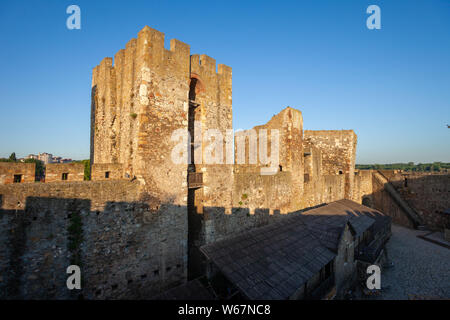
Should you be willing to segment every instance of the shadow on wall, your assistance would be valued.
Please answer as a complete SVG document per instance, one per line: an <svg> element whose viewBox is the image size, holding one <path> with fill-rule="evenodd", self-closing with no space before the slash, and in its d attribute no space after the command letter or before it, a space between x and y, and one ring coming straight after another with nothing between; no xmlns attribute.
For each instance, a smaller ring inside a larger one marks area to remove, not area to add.
<svg viewBox="0 0 450 320"><path fill-rule="evenodd" d="M0 210L0 299L145 299L171 287L185 282L187 237L186 208L173 205L163 205L160 212L150 209L146 202L107 202L103 210L92 210L90 199L76 199L36 197L27 197L24 210ZM79 265L82 271L82 290L67 290L66 281L69 276L66 272L67 267L72 264ZM171 215L162 213L170 211Z"/></svg>
<svg viewBox="0 0 450 320"><path fill-rule="evenodd" d="M197 250L201 245L229 237L243 231L268 224L279 219L308 211L303 210L281 215L277 210L270 214L268 209L256 209L252 215L248 208L233 208L230 214L225 214L225 207L203 207L203 213L188 217L186 207L170 204L161 204L158 209L151 209L146 201L127 202L107 202L103 210L93 210L91 200L86 199L45 197L27 197L24 210L0 210L0 276L0 299L148 299L163 291L187 282L188 263L198 263L200 273L204 276L203 257L196 257L191 250ZM79 265L82 271L81 290L67 290L66 281L69 276L66 272L67 267L73 264ZM197 240L188 244L188 235ZM197 220L188 222L192 217Z"/></svg>
<svg viewBox="0 0 450 320"><path fill-rule="evenodd" d="M444 213L450 206L450 174L417 174L398 174L390 176L382 175L390 182L382 184L376 183L374 178L373 185L373 193L362 196L362 204L376 209L392 217L393 222L410 228L415 228L422 223L431 230L442 230L446 225L450 224L450 215ZM405 211L396 199L387 190L389 187L394 190L399 197L418 215L418 219L412 216Z"/></svg>
<svg viewBox="0 0 450 320"><path fill-rule="evenodd" d="M197 209L189 217L187 207L170 204L160 204L156 209L148 199L131 202L106 202L103 210L94 210L92 201L88 199L45 197L27 197L24 204L18 204L16 209L0 209L0 299L146 299L172 287L185 283L188 277L188 268L195 270L196 263L203 276L203 256L196 256L196 251L200 246L255 227L261 226L288 215L275 210L271 215L268 209L256 209L252 214L248 208L233 208L230 215L221 207L206 207L203 214L197 214ZM74 264L79 265L82 271L82 290L67 290L66 281L69 276L66 272L68 266ZM0 195L0 202L4 202L4 195Z"/></svg>

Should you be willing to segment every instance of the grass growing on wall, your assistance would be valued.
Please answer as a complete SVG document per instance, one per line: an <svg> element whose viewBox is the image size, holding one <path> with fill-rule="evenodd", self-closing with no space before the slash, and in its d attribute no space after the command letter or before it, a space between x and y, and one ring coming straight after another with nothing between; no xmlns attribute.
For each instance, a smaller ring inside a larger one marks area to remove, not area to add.
<svg viewBox="0 0 450 320"><path fill-rule="evenodd" d="M84 164L84 180L86 181L90 180L90 160L88 159L86 160L74 161L74 163L80 163Z"/></svg>
<svg viewBox="0 0 450 320"><path fill-rule="evenodd" d="M68 233L68 249L71 254L71 264L81 266L81 244L83 240L82 218L78 211L73 211L69 216L70 222L69 220Z"/></svg>

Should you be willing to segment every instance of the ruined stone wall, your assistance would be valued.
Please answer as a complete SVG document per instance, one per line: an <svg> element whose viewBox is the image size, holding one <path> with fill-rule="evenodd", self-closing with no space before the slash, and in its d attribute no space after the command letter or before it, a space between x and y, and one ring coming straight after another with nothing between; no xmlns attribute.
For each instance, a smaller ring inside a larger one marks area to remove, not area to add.
<svg viewBox="0 0 450 320"><path fill-rule="evenodd" d="M80 163L52 163L46 165L45 172L45 182L55 182L63 180L63 174L67 174L67 182L74 181L84 181L84 164Z"/></svg>
<svg viewBox="0 0 450 320"><path fill-rule="evenodd" d="M122 164L116 163L99 163L97 164L93 164L91 168L91 180L95 181L106 180L116 180L123 179L124 177L123 172L123 168Z"/></svg>
<svg viewBox="0 0 450 320"><path fill-rule="evenodd" d="M372 207L388 215L392 218L392 222L411 228L415 227L413 221L399 204L389 193L385 188L385 183L374 177L372 179L372 195L371 199L372 203Z"/></svg>
<svg viewBox="0 0 450 320"><path fill-rule="evenodd" d="M371 207L372 205L373 182L372 181L372 170L355 170L354 184L353 193L353 200L357 202L365 205Z"/></svg>
<svg viewBox="0 0 450 320"><path fill-rule="evenodd" d="M431 173L421 172L415 173L401 172L397 170L382 170L381 172L395 188L406 202L413 207L422 219L424 224L429 228L435 230L442 230L446 224L450 223L450 217L442 212L450 208L450 174Z"/></svg>
<svg viewBox="0 0 450 320"><path fill-rule="evenodd" d="M240 207L241 195L252 191L243 190L243 186L249 185L248 189L259 190L257 195L244 199L251 210L255 208L268 208L285 212L294 211L303 208L302 200L304 175L303 150L303 119L300 111L288 107L273 117L268 123L243 132L237 132L235 139L235 155L233 199L233 207ZM279 131L279 145L278 166L266 163L261 159L266 155L270 160L272 145L272 133L275 129ZM256 146L257 153L252 160L249 152L252 144ZM243 164L240 154L244 155L240 139L245 147L245 159ZM267 133L267 142L265 143L261 136L265 129ZM267 172L262 170L268 170L273 167L274 172ZM251 131L256 138L252 142Z"/></svg>
<svg viewBox="0 0 450 320"><path fill-rule="evenodd" d="M17 184L0 186L0 197L2 205L0 212L0 299L69 299L82 297L89 299L145 299L168 288L185 282L187 274L187 217L178 210L173 210L171 215L161 213L153 209L151 199L146 192L142 193L138 182L122 181L92 181L38 184ZM67 275L66 268L73 263L80 265L82 274L82 290L69 291L66 286Z"/></svg>
<svg viewBox="0 0 450 320"><path fill-rule="evenodd" d="M345 175L345 198L353 200L353 189L356 151L357 137L353 130L320 130L322 131L304 130L304 139L311 142L315 146L321 150L322 154L322 171L324 175Z"/></svg>
<svg viewBox="0 0 450 320"><path fill-rule="evenodd" d="M258 159L256 164L243 164L233 165L234 159L228 159L229 148L236 148L232 141L229 145L221 143L229 139L233 140L232 127L232 71L230 67L219 64L216 68L216 60L206 55L191 55L189 46L177 40L170 40L170 50L164 49L164 34L147 26L113 58L105 58L93 71L92 83L91 150L91 162L93 166L93 180L103 179L105 168L98 165L121 164L125 175L138 180L149 197L151 209L163 216L187 216L189 229L189 248L199 246L247 229L267 223L274 213L287 213L329 201L333 201L352 196L354 157L357 136L352 131L312 132L309 147L314 150L314 162L309 165L309 184L305 185L303 122L301 112L289 107L283 110L266 124L253 129L259 134L260 130L267 129L269 138L273 129L279 129L279 165L274 175L263 175L260 170L267 166ZM193 147L195 164L187 165L186 160L179 162L174 161L174 157L183 151L183 138L173 133L188 133L201 141ZM187 187L188 171L202 174L202 185L196 189ZM212 163L206 163L207 154L216 160ZM341 176L336 170L332 170L333 165L343 171ZM323 154L327 154L325 164L321 164ZM271 152L270 137L266 152Z"/></svg>
<svg viewBox="0 0 450 320"><path fill-rule="evenodd" d="M323 187L324 179L322 175L322 157L321 150L313 145L310 140L304 140L303 144L304 146L304 193L303 195L304 207L310 207L318 205L323 203Z"/></svg>
<svg viewBox="0 0 450 320"><path fill-rule="evenodd" d="M325 175L321 178L323 179L322 186L322 203L327 203L339 200L346 198L345 195L345 190L346 180L344 175Z"/></svg>
<svg viewBox="0 0 450 320"><path fill-rule="evenodd" d="M24 163L4 162L0 162L0 184L9 184L14 183L14 175L21 175L21 183L26 183L35 182L35 163Z"/></svg>

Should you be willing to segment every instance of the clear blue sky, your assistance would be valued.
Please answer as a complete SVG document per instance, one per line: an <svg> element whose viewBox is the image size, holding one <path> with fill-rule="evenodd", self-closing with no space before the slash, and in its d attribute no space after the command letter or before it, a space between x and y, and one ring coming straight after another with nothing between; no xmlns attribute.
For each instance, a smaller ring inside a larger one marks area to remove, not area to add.
<svg viewBox="0 0 450 320"><path fill-rule="evenodd" d="M233 124L235 129L245 129L264 123L287 105L302 110L305 129L354 129L358 136L357 163L373 163L450 161L450 116L450 0L412 1L351 1L321 0L311 1L107 1L2 1L0 5L0 158L14 151L21 157L31 153L48 152L65 157L80 159L89 157L91 70L105 56L111 57L146 24L165 33L167 48L171 38L176 38L191 45L191 53L206 54L233 68ZM81 30L67 30L66 25L66 7L75 3L81 7ZM366 9L371 3L381 7L381 30L367 30L366 25Z"/></svg>

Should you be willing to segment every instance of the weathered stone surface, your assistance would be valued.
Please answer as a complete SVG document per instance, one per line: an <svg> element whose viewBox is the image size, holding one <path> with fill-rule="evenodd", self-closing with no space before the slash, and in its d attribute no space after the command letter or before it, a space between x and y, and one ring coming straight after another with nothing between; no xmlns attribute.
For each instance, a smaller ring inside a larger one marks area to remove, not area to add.
<svg viewBox="0 0 450 320"><path fill-rule="evenodd" d="M68 182L73 181L84 181L84 164L80 163L51 163L46 165L45 172L45 182L52 182L63 181L63 180Z"/></svg>
<svg viewBox="0 0 450 320"><path fill-rule="evenodd" d="M138 182L120 181L87 182L66 182L42 184L17 184L0 186L0 193L3 205L0 214L0 271L2 278L0 285L0 298L5 299L56 299L84 297L89 299L148 298L172 286L186 282L187 255L187 221L185 211L176 206L166 205L163 210L155 210L140 191ZM66 268L73 263L74 255L80 253L80 265L82 273L82 290L69 291L66 286L67 275ZM75 216L81 217L81 228L82 240L69 246L72 235L70 227Z"/></svg>
<svg viewBox="0 0 450 320"><path fill-rule="evenodd" d="M4 162L0 162L0 184L10 184L15 182L15 175L16 176L20 176L20 183L27 183L35 181L35 163L26 163Z"/></svg>
<svg viewBox="0 0 450 320"><path fill-rule="evenodd" d="M270 138L272 130L279 130L279 164L274 175L262 175L260 169L268 169L259 156L251 164L248 152L244 155L245 163L238 163L238 151L227 160L227 145L223 144L223 158L216 163L206 163L205 152L212 142L204 139L208 129L214 129L225 138L232 129L232 69L205 55L191 55L189 45L172 38L169 50L164 48L164 34L146 26L112 58L105 58L92 71L91 136L91 181L83 181L84 169L82 164L47 165L46 184L26 184L0 185L0 240L4 245L0 247L1 297L31 298L58 298L71 297L65 286L65 269L72 259L77 258L83 263L84 288L81 294L88 298L147 298L166 289L187 282L188 270L202 267L201 246L286 217L288 213L346 198L360 203L366 201L377 203L377 192L383 188L373 181L372 171L355 171L356 135L352 130L332 131L303 131L303 117L299 110L287 107L265 124L252 128L258 135L255 142L259 150L259 130L266 130ZM200 137L200 142L194 143L192 159L197 159L196 163L174 163L171 152L178 143L171 135L178 130ZM83 240L75 250L68 249L72 236L68 231L73 216L81 216ZM8 183L18 169L0 163L0 182ZM24 174L24 181L34 181L34 168L30 164ZM189 171L199 177L195 188L188 184ZM436 200L436 210L441 210L445 203ZM275 143L268 138L267 151ZM61 182L63 173L68 173L67 181ZM238 150L232 140L228 148ZM250 141L244 142L248 151Z"/></svg>
<svg viewBox="0 0 450 320"><path fill-rule="evenodd" d="M124 178L123 169L123 168L122 164L116 163L102 163L98 164L93 164L91 168L91 180L95 181L104 180L119 180Z"/></svg>

